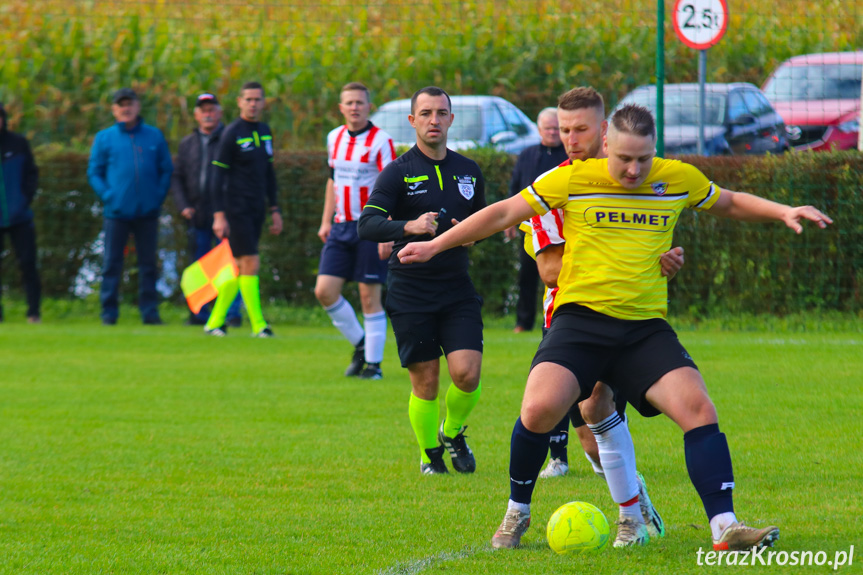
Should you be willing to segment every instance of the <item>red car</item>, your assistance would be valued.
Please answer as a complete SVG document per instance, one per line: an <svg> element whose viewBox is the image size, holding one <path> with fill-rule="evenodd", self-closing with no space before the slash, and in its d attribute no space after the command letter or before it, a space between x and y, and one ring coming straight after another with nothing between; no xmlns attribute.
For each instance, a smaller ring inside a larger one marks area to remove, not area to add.
<svg viewBox="0 0 863 575"><path fill-rule="evenodd" d="M863 75L863 51L856 52L824 53L795 56L784 62L768 79L763 88L764 93L785 121L789 144L796 150L857 149L861 109L861 79Z"/></svg>

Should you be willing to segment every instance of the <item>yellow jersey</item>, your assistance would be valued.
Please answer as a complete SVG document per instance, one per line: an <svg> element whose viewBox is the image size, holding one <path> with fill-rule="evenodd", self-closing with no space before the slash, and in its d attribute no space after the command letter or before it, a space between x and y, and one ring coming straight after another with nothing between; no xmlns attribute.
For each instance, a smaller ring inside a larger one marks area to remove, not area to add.
<svg viewBox="0 0 863 575"><path fill-rule="evenodd" d="M576 303L615 318L637 320L665 317L667 312L667 280L661 273L660 256L671 247L673 230L684 207L703 211L709 208L719 199L719 189L696 168L676 160L656 158L644 183L633 189L624 188L610 176L607 159L590 159L547 172L520 194L539 215L555 208L564 208L564 236L566 240L562 266L558 280L559 292L555 300L555 308L567 303Z"/></svg>

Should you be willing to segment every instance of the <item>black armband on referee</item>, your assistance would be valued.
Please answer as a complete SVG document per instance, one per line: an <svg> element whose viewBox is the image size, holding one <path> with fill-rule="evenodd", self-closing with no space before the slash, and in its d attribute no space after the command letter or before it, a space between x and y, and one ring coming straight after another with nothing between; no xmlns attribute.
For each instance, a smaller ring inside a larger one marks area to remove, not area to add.
<svg viewBox="0 0 863 575"><path fill-rule="evenodd" d="M277 213L281 214L281 211L279 207L277 206L271 206L270 209L270 213L272 214Z"/></svg>

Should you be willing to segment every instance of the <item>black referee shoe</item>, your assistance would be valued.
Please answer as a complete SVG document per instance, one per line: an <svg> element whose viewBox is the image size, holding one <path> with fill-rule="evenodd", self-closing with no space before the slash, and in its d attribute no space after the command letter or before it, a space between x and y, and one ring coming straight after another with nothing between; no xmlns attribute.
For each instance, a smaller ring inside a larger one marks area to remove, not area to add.
<svg viewBox="0 0 863 575"><path fill-rule="evenodd" d="M344 375L348 377L352 377L359 376L362 372L365 365L364 342L364 336L355 347L350 365L347 368Z"/></svg>
<svg viewBox="0 0 863 575"><path fill-rule="evenodd" d="M425 475L444 474L449 474L443 459L444 449L443 445L438 447L424 450L430 459L430 463L421 462L421 473Z"/></svg>
<svg viewBox="0 0 863 575"><path fill-rule="evenodd" d="M476 462L473 454L466 442L464 432L468 426L463 426L457 435L451 438L444 435L444 422L442 422L439 431L438 438L442 445L450 453L452 460L453 468L460 473L474 473L476 466Z"/></svg>

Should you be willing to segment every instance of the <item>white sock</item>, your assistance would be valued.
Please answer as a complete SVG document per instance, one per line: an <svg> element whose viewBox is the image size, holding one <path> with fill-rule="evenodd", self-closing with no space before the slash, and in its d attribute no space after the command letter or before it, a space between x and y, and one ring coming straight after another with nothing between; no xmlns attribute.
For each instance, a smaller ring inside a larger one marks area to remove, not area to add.
<svg viewBox="0 0 863 575"><path fill-rule="evenodd" d="M714 541L718 541L725 529L731 524L737 521L735 513L731 512L725 512L717 515L710 519L710 525Z"/></svg>
<svg viewBox="0 0 863 575"><path fill-rule="evenodd" d="M330 307L324 307L325 310L330 317L333 324L354 347L361 341L364 336L364 331L349 301L342 296L340 296L338 301Z"/></svg>
<svg viewBox="0 0 863 575"><path fill-rule="evenodd" d="M510 499L508 502L508 509L515 509L523 513L530 514L530 504L520 503L514 501Z"/></svg>
<svg viewBox="0 0 863 575"><path fill-rule="evenodd" d="M365 359L367 363L380 363L383 358L387 332L387 320L385 311L371 314L364 314L365 340Z"/></svg>
<svg viewBox="0 0 863 575"><path fill-rule="evenodd" d="M602 468L610 491L614 501L619 504L627 502L639 494L639 487L636 475L636 466L633 442L628 428L616 411L604 420L596 424L588 424L596 439Z"/></svg>
<svg viewBox="0 0 863 575"><path fill-rule="evenodd" d="M643 523L644 519L641 511L641 507L637 501L636 503L626 506L619 506L619 518L623 519L627 518L639 523Z"/></svg>
<svg viewBox="0 0 863 575"><path fill-rule="evenodd" d="M596 461L586 452L584 452L585 457L590 463L595 473L602 478L606 477L605 476L604 471L600 463Z"/></svg>

